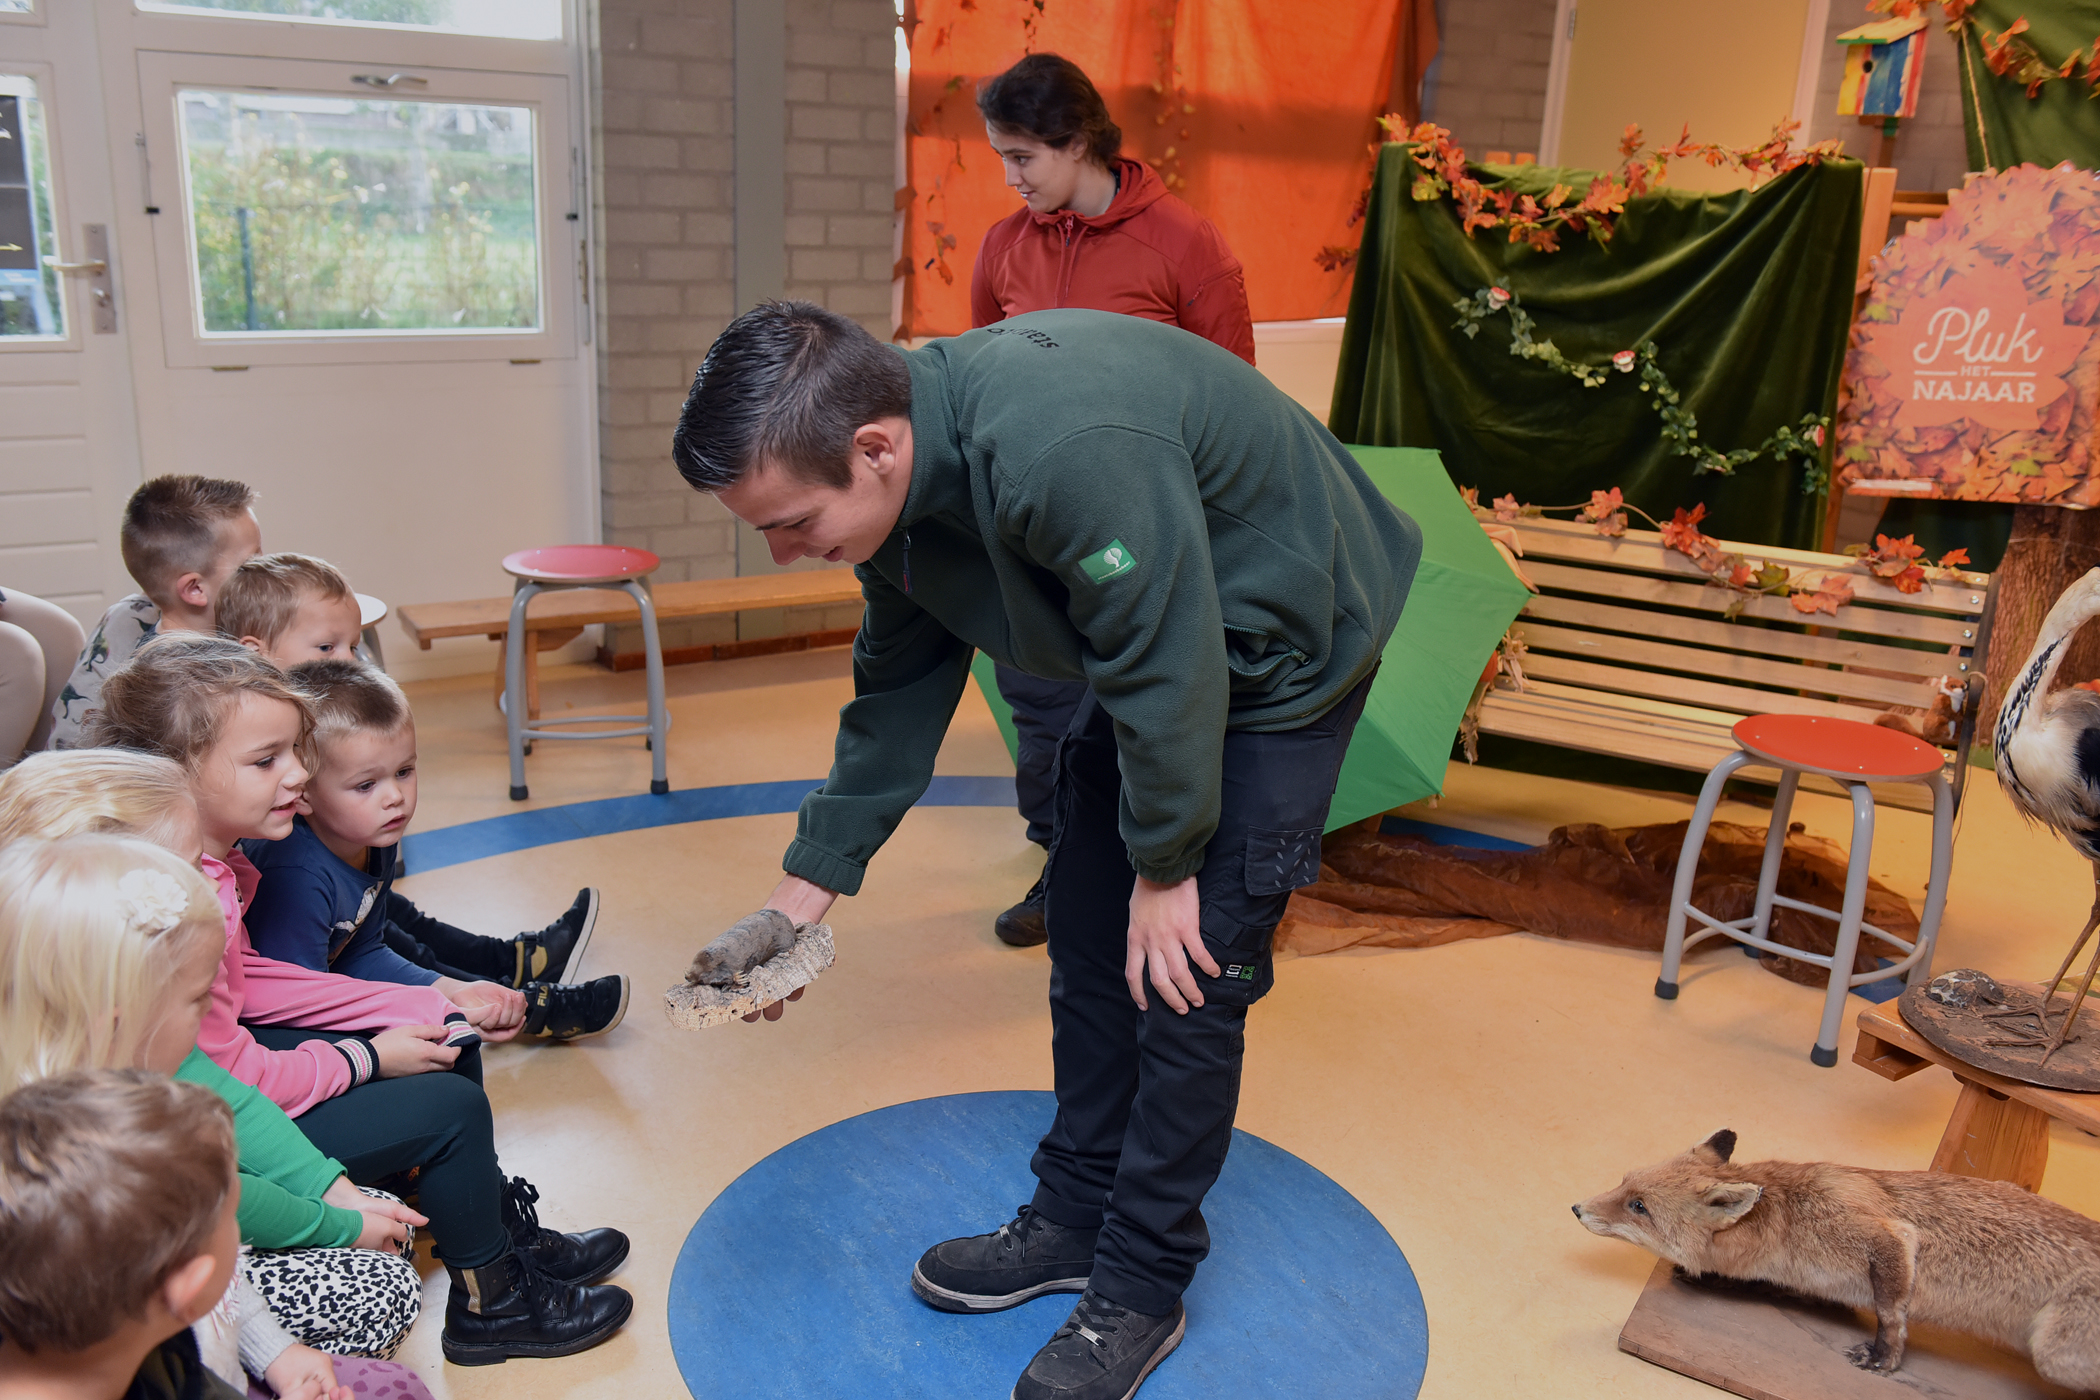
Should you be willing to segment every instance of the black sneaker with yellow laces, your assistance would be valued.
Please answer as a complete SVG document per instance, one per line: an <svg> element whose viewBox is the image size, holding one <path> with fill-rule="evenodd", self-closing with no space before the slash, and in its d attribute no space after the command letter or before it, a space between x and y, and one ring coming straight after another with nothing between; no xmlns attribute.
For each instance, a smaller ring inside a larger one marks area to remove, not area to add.
<svg viewBox="0 0 2100 1400"><path fill-rule="evenodd" d="M603 1034L619 1025L628 1006L629 982L625 975L614 974L575 986L544 982L529 983L524 989L528 1006L522 1032L523 1038L551 1041L570 1041Z"/></svg>

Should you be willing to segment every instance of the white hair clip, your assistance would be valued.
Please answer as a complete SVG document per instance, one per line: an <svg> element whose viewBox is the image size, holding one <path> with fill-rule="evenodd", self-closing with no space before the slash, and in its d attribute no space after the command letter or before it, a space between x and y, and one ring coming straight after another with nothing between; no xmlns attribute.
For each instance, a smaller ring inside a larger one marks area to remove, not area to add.
<svg viewBox="0 0 2100 1400"><path fill-rule="evenodd" d="M190 904L190 898L179 881L164 871L142 868L129 871L120 878L117 887L117 910L132 932L150 937L166 933L182 923Z"/></svg>

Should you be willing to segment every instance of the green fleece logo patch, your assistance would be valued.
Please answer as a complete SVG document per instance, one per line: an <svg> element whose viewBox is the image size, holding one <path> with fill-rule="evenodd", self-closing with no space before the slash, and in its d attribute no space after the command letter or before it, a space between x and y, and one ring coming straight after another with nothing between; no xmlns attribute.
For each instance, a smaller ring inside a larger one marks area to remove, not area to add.
<svg viewBox="0 0 2100 1400"><path fill-rule="evenodd" d="M1118 538L1098 552L1081 560L1079 565L1093 583L1103 583L1129 572L1136 567L1135 557Z"/></svg>

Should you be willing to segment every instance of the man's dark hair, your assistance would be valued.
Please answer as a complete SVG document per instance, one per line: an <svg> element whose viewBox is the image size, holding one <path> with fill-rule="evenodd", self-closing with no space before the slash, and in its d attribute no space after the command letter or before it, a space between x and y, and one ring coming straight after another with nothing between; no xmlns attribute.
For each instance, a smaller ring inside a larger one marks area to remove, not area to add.
<svg viewBox="0 0 2100 1400"><path fill-rule="evenodd" d="M734 484L755 467L773 463L801 481L842 489L851 482L850 459L853 436L864 425L889 417L909 417L912 381L905 360L851 319L805 301L767 301L735 319L713 343L696 375L673 436L672 456L683 478L696 489L713 493Z"/></svg>
<svg viewBox="0 0 2100 1400"><path fill-rule="evenodd" d="M1094 85L1080 66L1058 54L1029 54L1001 74L985 81L979 88L976 102L984 119L999 132L1027 137L1052 147L1063 148L1078 140L1084 143L1086 156L1106 167L1119 155L1122 134Z"/></svg>

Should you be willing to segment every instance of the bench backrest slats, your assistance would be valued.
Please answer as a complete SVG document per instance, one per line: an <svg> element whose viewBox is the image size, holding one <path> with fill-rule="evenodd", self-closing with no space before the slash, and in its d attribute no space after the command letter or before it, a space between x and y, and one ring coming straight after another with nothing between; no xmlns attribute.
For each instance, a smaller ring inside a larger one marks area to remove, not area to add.
<svg viewBox="0 0 2100 1400"><path fill-rule="evenodd" d="M1684 555L1664 548L1656 531L1629 530L1621 537L1601 536L1589 525L1565 521L1527 520L1518 527L1526 557L1598 564L1619 572L1634 571L1703 581L1705 575ZM1984 601L1984 588L1962 581L1931 578L1917 594L1903 594L1852 570L1845 575L1854 585L1864 607L1898 606L1903 609L1961 616L1978 614ZM1722 541L1723 551L1741 553L1754 563L1777 562L1797 571L1849 569L1853 562L1845 557Z"/></svg>
<svg viewBox="0 0 2100 1400"><path fill-rule="evenodd" d="M1785 692L1763 690L1548 655L1525 658L1526 675L1620 694L1646 696L1662 693L1677 699L1740 715L1774 713L1815 715L1858 720L1872 715L1858 706Z"/></svg>
<svg viewBox="0 0 2100 1400"><path fill-rule="evenodd" d="M1929 707L1934 694L1927 683L1747 655L1739 653L1673 644L1679 634L1673 626L1652 633L1674 641L1656 641L1623 635L1526 622L1523 627L1524 640L1532 653L1553 652L1596 663L1647 668L1785 690L1809 692L1877 704ZM1671 684L1658 676L1650 684Z"/></svg>
<svg viewBox="0 0 2100 1400"><path fill-rule="evenodd" d="M1534 561L1528 553L1522 564L1526 575L1546 589L1722 615L1738 597L1732 591L1709 583L1681 583L1644 575ZM1856 635L1932 643L1939 646L1971 647L1976 639L1977 625L1968 619L1849 605L1836 617L1803 615L1783 597L1756 597L1740 608L1740 616L1798 625L1810 622Z"/></svg>
<svg viewBox="0 0 2100 1400"><path fill-rule="evenodd" d="M1669 639L1708 647L1843 666L1867 667L1928 679L1944 675L1963 676L1969 663L1942 650L1889 646L1832 635L1816 635L1786 628L1688 617L1670 617L1665 628ZM1527 620L1534 619L1648 637L1662 635L1655 612L1568 597L1546 595L1534 597L1525 610Z"/></svg>

